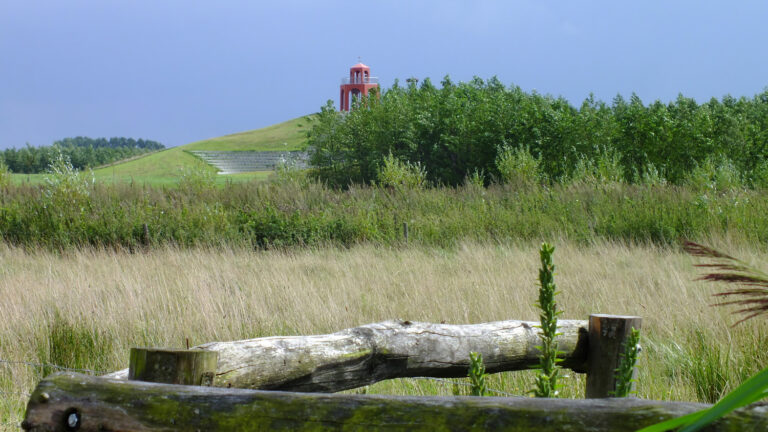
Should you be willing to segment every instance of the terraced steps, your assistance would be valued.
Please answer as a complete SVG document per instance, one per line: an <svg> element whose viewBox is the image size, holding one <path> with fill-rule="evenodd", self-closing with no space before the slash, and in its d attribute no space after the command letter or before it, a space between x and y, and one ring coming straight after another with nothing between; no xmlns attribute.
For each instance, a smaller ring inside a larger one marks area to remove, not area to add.
<svg viewBox="0 0 768 432"><path fill-rule="evenodd" d="M219 170L219 174L230 174L260 171L270 171L274 170L276 166L282 162L288 163L302 169L308 167L308 153L304 151L263 151L259 152L255 151L208 151L198 150L189 152L200 158L207 163L215 167Z"/></svg>

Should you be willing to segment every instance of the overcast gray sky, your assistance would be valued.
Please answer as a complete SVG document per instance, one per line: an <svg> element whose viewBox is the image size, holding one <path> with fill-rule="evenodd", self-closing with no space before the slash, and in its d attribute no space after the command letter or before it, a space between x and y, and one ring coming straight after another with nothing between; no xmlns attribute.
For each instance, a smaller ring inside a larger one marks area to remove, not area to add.
<svg viewBox="0 0 768 432"><path fill-rule="evenodd" d="M751 97L768 86L768 1L627 1L322 1L70 0L66 1L4 0L0 2L0 148L51 144L54 140L72 136L108 137L117 136L153 139L170 146L261 127L314 112L329 99L337 99L340 80L360 57L387 88L396 79L431 77L436 84L448 73L454 81L497 76L503 83L520 85L523 89L564 96L577 106L591 93L608 103L618 93L628 97L634 90L645 102L673 100L680 92L701 102L727 94Z"/></svg>

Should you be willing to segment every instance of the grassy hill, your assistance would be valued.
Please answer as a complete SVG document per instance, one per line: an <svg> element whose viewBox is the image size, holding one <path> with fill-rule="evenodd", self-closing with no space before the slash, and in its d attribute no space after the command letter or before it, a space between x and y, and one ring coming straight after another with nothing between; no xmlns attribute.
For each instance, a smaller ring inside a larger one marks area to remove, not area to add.
<svg viewBox="0 0 768 432"><path fill-rule="evenodd" d="M279 151L302 150L305 143L305 134L307 123L304 117L302 117L260 129L237 133L195 142L183 146L183 150L207 150L230 151Z"/></svg>
<svg viewBox="0 0 768 432"><path fill-rule="evenodd" d="M204 140L152 153L135 159L93 170L98 182L129 182L146 183L154 185L176 185L184 169L202 170L213 172L217 171L187 151L194 150L239 151L300 150L304 147L307 123L304 117L295 119L263 128ZM256 172L250 173L217 176L217 181L222 183L226 181L243 181L266 178L271 172ZM44 175L15 174L12 179L18 183L28 181L34 183L42 181Z"/></svg>

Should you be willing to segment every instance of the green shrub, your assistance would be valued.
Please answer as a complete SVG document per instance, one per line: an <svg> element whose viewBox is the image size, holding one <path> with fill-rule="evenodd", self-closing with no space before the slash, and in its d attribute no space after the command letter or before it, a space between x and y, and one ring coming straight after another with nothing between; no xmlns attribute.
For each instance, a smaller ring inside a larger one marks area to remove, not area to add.
<svg viewBox="0 0 768 432"><path fill-rule="evenodd" d="M751 174L751 182L752 186L756 189L768 189L768 158L757 165L753 170Z"/></svg>
<svg viewBox="0 0 768 432"><path fill-rule="evenodd" d="M606 148L602 148L593 160L584 155L579 158L569 179L574 183L589 184L620 183L624 181L624 169L621 163L621 156L617 151Z"/></svg>
<svg viewBox="0 0 768 432"><path fill-rule="evenodd" d="M485 187L485 174L483 170L479 170L475 169L472 173L467 175L464 182L466 187L478 189Z"/></svg>
<svg viewBox="0 0 768 432"><path fill-rule="evenodd" d="M738 189L743 187L742 177L740 172L729 158L723 156L719 157L709 157L702 163L693 168L686 178L685 183L689 186L697 190L709 190L715 192L719 192Z"/></svg>
<svg viewBox="0 0 768 432"><path fill-rule="evenodd" d="M180 176L178 185L180 191L191 195L198 196L214 188L217 174L207 166L199 165L200 166L186 167L180 170Z"/></svg>
<svg viewBox="0 0 768 432"><path fill-rule="evenodd" d="M70 214L74 213L81 214L85 212L90 202L90 196L95 180L92 173L89 179L73 167L68 157L59 152L49 166L44 181L43 193L44 197L44 205L62 213Z"/></svg>
<svg viewBox="0 0 768 432"><path fill-rule="evenodd" d="M499 172L501 182L515 186L528 186L536 184L542 180L543 174L541 166L541 159L533 156L527 146L514 148L505 144L499 151L495 164Z"/></svg>
<svg viewBox="0 0 768 432"><path fill-rule="evenodd" d="M294 160L283 156L276 166L272 178L278 183L293 183L299 185L305 185L310 179L306 170L300 168Z"/></svg>
<svg viewBox="0 0 768 432"><path fill-rule="evenodd" d="M649 162L644 166L637 183L648 186L666 186L668 182L664 173L664 169L656 167L653 163Z"/></svg>
<svg viewBox="0 0 768 432"><path fill-rule="evenodd" d="M11 174L7 166L1 158L0 160L0 188L5 187L7 187L10 183Z"/></svg>
<svg viewBox="0 0 768 432"><path fill-rule="evenodd" d="M425 187L427 174L425 169L418 163L403 162L394 157L391 152L384 158L383 163L379 169L378 174L378 180L380 185L397 189L421 189Z"/></svg>

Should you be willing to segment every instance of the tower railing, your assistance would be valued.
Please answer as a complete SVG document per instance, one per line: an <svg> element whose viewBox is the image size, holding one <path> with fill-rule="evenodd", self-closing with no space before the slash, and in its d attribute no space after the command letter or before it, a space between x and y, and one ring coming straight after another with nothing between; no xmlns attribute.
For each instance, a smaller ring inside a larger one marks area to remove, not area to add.
<svg viewBox="0 0 768 432"><path fill-rule="evenodd" d="M379 84L379 77L356 78L352 78L346 77L341 80L341 84Z"/></svg>

